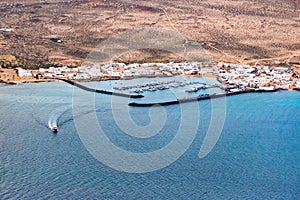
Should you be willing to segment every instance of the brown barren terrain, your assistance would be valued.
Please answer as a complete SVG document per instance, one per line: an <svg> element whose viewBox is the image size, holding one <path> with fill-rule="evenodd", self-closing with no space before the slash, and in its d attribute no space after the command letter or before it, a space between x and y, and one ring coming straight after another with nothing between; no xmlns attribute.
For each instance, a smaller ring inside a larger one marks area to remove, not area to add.
<svg viewBox="0 0 300 200"><path fill-rule="evenodd" d="M79 66L87 56L89 52L107 38L127 30L152 27L159 29L168 28L178 32L200 43L207 51L215 62L221 61L245 64L293 65L297 67L300 63L300 32L299 1L295 0L191 0L184 1L174 0L159 1L155 0L146 1L88 0L49 0L45 1L29 0L24 1L10 0L0 2L0 28L10 29L0 31L0 62L3 67L14 66L20 66L30 68L57 64ZM120 56L117 61L130 62L182 61L176 55L154 50L140 50Z"/></svg>

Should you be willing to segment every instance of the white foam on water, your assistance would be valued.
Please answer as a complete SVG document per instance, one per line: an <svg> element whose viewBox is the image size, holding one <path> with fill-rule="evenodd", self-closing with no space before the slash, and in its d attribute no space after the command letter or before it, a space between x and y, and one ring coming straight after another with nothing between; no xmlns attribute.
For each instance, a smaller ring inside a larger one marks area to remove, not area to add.
<svg viewBox="0 0 300 200"><path fill-rule="evenodd" d="M49 116L48 123L48 127L51 129L55 127L58 127L58 121L59 119L65 112L67 110L71 107L69 106L61 106L59 107L58 107L51 112Z"/></svg>

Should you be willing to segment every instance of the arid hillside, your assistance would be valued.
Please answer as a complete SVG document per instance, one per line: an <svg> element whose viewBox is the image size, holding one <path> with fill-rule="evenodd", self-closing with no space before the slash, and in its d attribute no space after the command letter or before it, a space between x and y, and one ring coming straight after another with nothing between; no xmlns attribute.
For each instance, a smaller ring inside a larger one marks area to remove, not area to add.
<svg viewBox="0 0 300 200"><path fill-rule="evenodd" d="M162 28L169 28L198 42L206 49L214 61L222 61L253 64L269 64L286 65L291 63L295 65L299 64L300 50L300 10L299 1L295 0L190 0L183 1L175 0L151 0L147 1L115 0L71 0L67 1L61 0L18 0L0 1L0 62L2 66L19 65L26 67L36 67L49 64L68 65L80 65L90 51L102 41L118 33L128 30L147 27ZM129 52L128 55L123 55L119 60L126 62L165 61L171 60L176 61L177 57L166 52L146 49L141 51Z"/></svg>

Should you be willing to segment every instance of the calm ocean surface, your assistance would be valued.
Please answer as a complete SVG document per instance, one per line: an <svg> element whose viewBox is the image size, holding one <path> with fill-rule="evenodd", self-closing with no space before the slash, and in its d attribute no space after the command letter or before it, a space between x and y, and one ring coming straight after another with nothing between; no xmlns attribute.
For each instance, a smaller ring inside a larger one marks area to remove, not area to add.
<svg viewBox="0 0 300 200"><path fill-rule="evenodd" d="M226 97L226 117L221 136L212 151L205 157L201 159L197 156L210 123L212 109L210 100L199 102L200 112L199 128L191 146L180 158L170 165L157 171L139 174L134 174L117 171L101 163L90 154L83 144L76 130L74 118L85 120L88 126L89 120L93 113L97 114L99 124L113 143L123 149L134 152L150 152L164 147L173 139L179 126L181 117L180 105L174 105L165 107L167 118L164 126L158 134L146 139L140 139L134 138L124 133L115 122L111 107L112 100L110 96L95 94L95 110L90 110L85 106L91 102L85 101L86 91L78 91L73 94L73 87L61 82L54 83L24 84L7 86L0 85L0 199L161 199L300 199L300 93L296 91L284 91L272 93L257 93ZM150 123L149 108L128 107L120 98L120 102L116 101L114 110L129 109L132 119L139 125L144 126ZM165 90L145 93L145 98L137 101L157 101L161 99L167 100L176 98L169 92ZM75 95L82 102L81 115L72 116L72 101ZM99 87L109 88L117 85L115 81L99 83ZM58 126L59 132L55 135L48 128L53 124ZM180 98L187 95L184 91L179 94ZM141 83L146 80L134 80ZM92 83L85 83L92 86Z"/></svg>

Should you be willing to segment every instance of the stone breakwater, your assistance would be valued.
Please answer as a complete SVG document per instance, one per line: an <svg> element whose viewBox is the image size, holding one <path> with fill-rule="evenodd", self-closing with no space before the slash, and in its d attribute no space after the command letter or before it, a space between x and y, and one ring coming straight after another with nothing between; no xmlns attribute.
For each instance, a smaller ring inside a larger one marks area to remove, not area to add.
<svg viewBox="0 0 300 200"><path fill-rule="evenodd" d="M136 102L132 102L128 104L129 106L142 107L148 107L158 105L164 106L191 102L205 100L223 97L241 94L247 93L268 92L275 92L279 90L272 90L250 89L248 90L232 92L225 92L209 94L202 94L196 97L194 97L178 99L170 101L158 102L144 103Z"/></svg>

